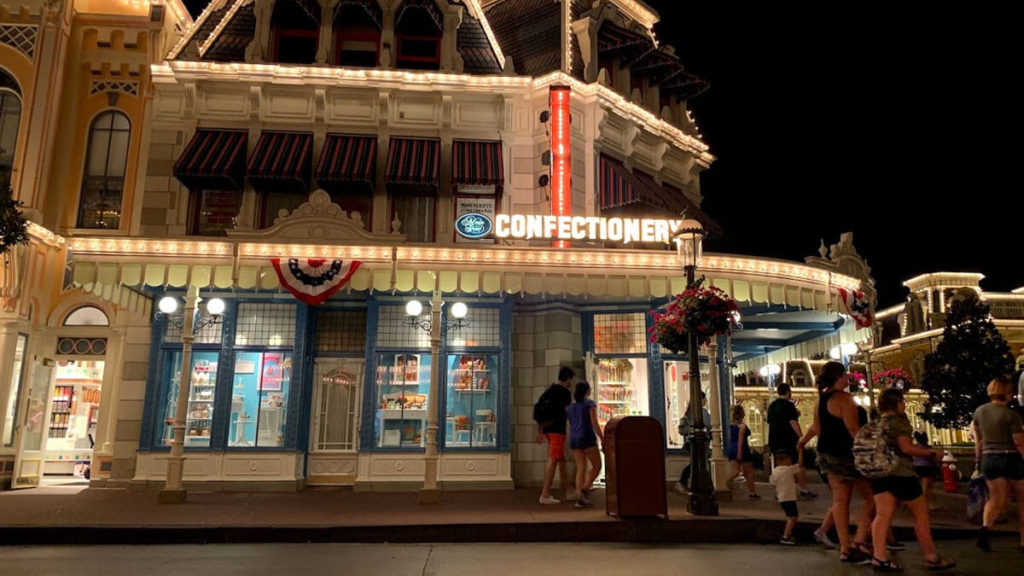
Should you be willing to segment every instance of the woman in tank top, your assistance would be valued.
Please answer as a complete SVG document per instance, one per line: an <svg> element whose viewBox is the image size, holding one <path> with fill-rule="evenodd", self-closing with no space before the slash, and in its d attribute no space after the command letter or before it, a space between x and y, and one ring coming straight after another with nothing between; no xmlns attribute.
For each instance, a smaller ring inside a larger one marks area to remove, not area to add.
<svg viewBox="0 0 1024 576"><path fill-rule="evenodd" d="M992 380L987 389L990 402L979 407L973 415L972 429L976 442L975 452L977 461L988 486L990 496L984 508L983 523L977 543L985 552L990 550L988 531L1006 508L1010 490L1014 492L1020 507L1021 540L1020 547L1024 551L1024 429L1020 415L1007 406L1013 394L1013 383L1004 376Z"/></svg>
<svg viewBox="0 0 1024 576"><path fill-rule="evenodd" d="M874 510L873 497L870 484L857 473L853 460L853 438L861 427L858 407L847 390L849 382L845 367L840 362L827 362L817 380L820 397L813 424L798 443L798 450L802 450L811 438L818 436L817 450L819 467L827 475L832 497L832 512L835 521L840 542L840 560L845 563L858 564L870 563L872 552L870 546L866 543ZM854 489L864 498L864 504L859 513L856 533L852 540L846 527L850 522L850 504Z"/></svg>

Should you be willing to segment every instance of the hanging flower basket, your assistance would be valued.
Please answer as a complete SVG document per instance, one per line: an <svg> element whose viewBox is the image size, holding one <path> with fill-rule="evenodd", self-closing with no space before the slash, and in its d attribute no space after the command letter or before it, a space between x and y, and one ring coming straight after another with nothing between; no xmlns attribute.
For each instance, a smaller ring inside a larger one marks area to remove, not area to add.
<svg viewBox="0 0 1024 576"><path fill-rule="evenodd" d="M880 389L895 388L906 391L911 389L913 385L913 381L909 373L900 368L889 369L875 374L873 380L875 387Z"/></svg>
<svg viewBox="0 0 1024 576"><path fill-rule="evenodd" d="M731 333L737 322L739 308L733 299L720 289L714 286L705 287L703 276L686 290L672 299L662 311L651 311L655 321L650 336L651 342L656 342L674 354L688 349L688 335L691 331L696 334L698 346L706 345L716 336Z"/></svg>

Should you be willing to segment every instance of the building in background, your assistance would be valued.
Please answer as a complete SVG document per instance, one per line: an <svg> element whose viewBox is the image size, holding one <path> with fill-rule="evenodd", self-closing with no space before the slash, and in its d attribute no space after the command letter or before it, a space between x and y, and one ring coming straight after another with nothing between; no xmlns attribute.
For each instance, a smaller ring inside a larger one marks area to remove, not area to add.
<svg viewBox="0 0 1024 576"><path fill-rule="evenodd" d="M531 405L564 364L593 381L602 419L634 414L650 415L664 423L671 481L687 461L676 426L690 398L685 358L666 354L648 340L652 311L686 283L670 237L683 215L700 220L712 238L724 231L701 209L700 174L715 161L686 106L706 88L651 31L659 15L633 0L214 0L194 23L178 3L80 1L0 13L4 145L15 171L14 190L33 220L31 244L17 250L0 283L0 422L5 433L0 462L16 488L89 470L95 486L160 486L164 478L177 388L188 377L185 480L214 489L297 489L307 485L354 485L358 490L421 485L427 409L439 405L440 480L446 489L540 484L546 449L536 444ZM702 365L716 425L733 398L731 371L802 359L867 337L843 312L837 290L873 290L868 269L848 238L805 263L707 253L698 271L741 303L744 329L702 351ZM214 323L204 310L190 364L182 367L181 311L157 314L155 303L168 295L182 301L189 292L227 303ZM438 297L448 327L436 348L421 327L430 305L410 321L405 306ZM450 313L456 301L468 305L461 328ZM430 373L440 374L439 398L430 398Z"/></svg>

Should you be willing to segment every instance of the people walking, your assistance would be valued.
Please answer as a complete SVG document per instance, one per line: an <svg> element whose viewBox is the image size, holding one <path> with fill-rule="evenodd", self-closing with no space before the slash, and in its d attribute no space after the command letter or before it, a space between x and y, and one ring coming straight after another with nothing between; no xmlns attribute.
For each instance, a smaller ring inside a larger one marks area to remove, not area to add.
<svg viewBox="0 0 1024 576"><path fill-rule="evenodd" d="M787 520L783 535L779 543L783 545L792 546L796 544L793 533L799 518L797 503L798 493L796 476L799 472L799 466L793 462L793 457L787 451L781 451L773 454L775 465L770 478L770 483L775 487L777 499L785 514Z"/></svg>
<svg viewBox="0 0 1024 576"><path fill-rule="evenodd" d="M570 429L569 442L576 464L575 487L580 496L576 503L577 507L589 507L593 505L590 496L594 481L600 473L602 465L598 445L598 439L604 444L604 436L597 417L597 405L589 396L592 388L587 381L580 381L575 385L574 398L575 402L568 409Z"/></svg>
<svg viewBox="0 0 1024 576"><path fill-rule="evenodd" d="M989 384L987 390L990 401L977 409L973 417L972 428L976 443L975 450L976 459L980 464L980 471L988 486L989 494L983 513L983 523L977 542L978 547L986 551L991 549L988 532L1005 510L1011 489L1020 507L1020 521L1021 525L1020 546L1024 550L1024 431L1020 414L1010 409L1007 405L1013 394L1013 384L1008 378L998 377Z"/></svg>
<svg viewBox="0 0 1024 576"><path fill-rule="evenodd" d="M691 460L682 470L679 481L675 485L674 489L679 493L684 494L688 492L689 482L691 476L693 449L693 429L694 415L688 407L684 415L680 420L679 427L679 432L684 436L684 444L690 456ZM710 430L711 422L711 416L706 406L706 393L701 391L701 407L704 425L706 430Z"/></svg>
<svg viewBox="0 0 1024 576"><path fill-rule="evenodd" d="M939 472L939 463L933 462L928 458L917 456L913 458L913 465L915 473L921 482L922 490L927 503L928 502L930 489L934 479ZM918 446L927 449L931 449L927 433L923 430L918 430L913 433L914 442Z"/></svg>
<svg viewBox="0 0 1024 576"><path fill-rule="evenodd" d="M811 437L818 436L817 451L819 468L827 475L832 498L832 511L840 544L840 560L845 563L864 564L869 563L871 551L866 542L874 507L870 485L856 470L853 459L853 438L861 427L857 405L847 390L849 384L846 369L840 362L829 361L824 365L817 381L820 397L813 424L798 442L798 449L802 450ZM853 538L849 535L850 517L850 504L854 490L858 491L866 500L858 516L857 529Z"/></svg>
<svg viewBox="0 0 1024 576"><path fill-rule="evenodd" d="M558 504L562 502L550 494L556 469L559 473L561 486L565 491L567 500L577 499L579 495L570 484L565 459L566 428L567 422L567 409L572 402L571 388L576 372L565 365L559 369L558 382L554 383L542 394L534 408L534 418L538 425L536 442L540 444L546 441L548 446L545 477L539 502L546 505Z"/></svg>
<svg viewBox="0 0 1024 576"><path fill-rule="evenodd" d="M912 459L917 456L936 461L943 456L939 451L915 445L912 439L913 429L906 415L906 404L902 390L891 388L882 391L878 399L878 409L882 418L881 430L888 432L883 440L898 457L895 466L887 476L871 479L876 511L872 525L873 547L872 567L877 572L900 572L903 568L889 559L886 542L891 529L893 514L901 502L910 510L913 517L916 536L925 558L925 567L931 570L944 570L956 565L954 560L941 557L938 553L931 533L929 511L920 483L914 471Z"/></svg>
<svg viewBox="0 0 1024 576"><path fill-rule="evenodd" d="M797 451L796 446L803 433L799 421L800 414L792 400L792 390L789 384L783 383L778 385L776 390L778 398L769 405L766 418L769 429L769 435L768 442L770 451L773 456L784 452L790 455L791 459L796 457ZM818 495L809 490L805 471L801 465L798 469L796 480L800 487L799 494L806 498L813 498Z"/></svg>
<svg viewBox="0 0 1024 576"><path fill-rule="evenodd" d="M726 485L729 485L742 473L747 483L749 499L760 499L756 491L754 472L754 460L749 441L751 432L745 423L745 411L741 405L735 405L732 409L729 441L726 453L732 467L732 473Z"/></svg>

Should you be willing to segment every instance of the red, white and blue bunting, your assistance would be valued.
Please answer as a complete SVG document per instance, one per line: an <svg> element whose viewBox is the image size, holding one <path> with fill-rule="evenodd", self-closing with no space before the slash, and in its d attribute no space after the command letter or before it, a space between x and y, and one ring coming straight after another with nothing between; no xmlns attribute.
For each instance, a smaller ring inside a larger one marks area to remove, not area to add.
<svg viewBox="0 0 1024 576"><path fill-rule="evenodd" d="M345 262L341 260L311 259L290 259L272 258L271 261L279 279L281 285L301 301L314 306L321 305L346 284L362 263L356 260Z"/></svg>
<svg viewBox="0 0 1024 576"><path fill-rule="evenodd" d="M848 291L842 288L838 288L840 299L845 309L855 321L858 329L871 327L873 321L870 300L862 291Z"/></svg>

